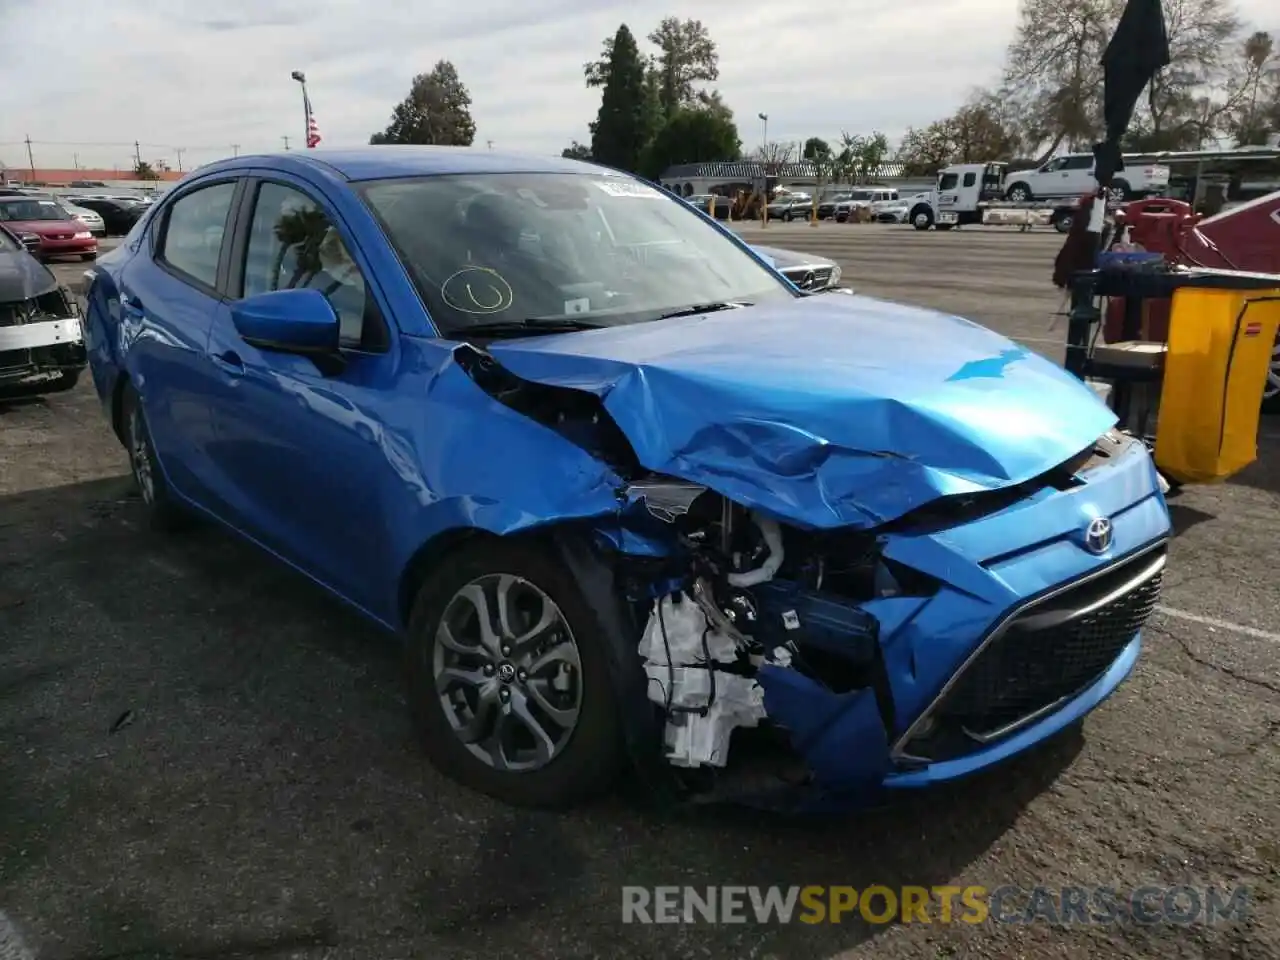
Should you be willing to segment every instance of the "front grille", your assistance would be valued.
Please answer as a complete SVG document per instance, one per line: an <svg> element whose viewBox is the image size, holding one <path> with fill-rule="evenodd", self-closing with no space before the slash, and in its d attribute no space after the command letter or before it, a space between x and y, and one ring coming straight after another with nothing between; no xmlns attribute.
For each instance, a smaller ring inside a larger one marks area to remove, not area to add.
<svg viewBox="0 0 1280 960"><path fill-rule="evenodd" d="M1005 623L968 662L931 711L927 731L903 746L908 755L932 760L946 759L967 753L999 737L1092 685L1112 664L1149 618L1157 603L1162 582L1164 550L1144 554L1030 608Z"/></svg>

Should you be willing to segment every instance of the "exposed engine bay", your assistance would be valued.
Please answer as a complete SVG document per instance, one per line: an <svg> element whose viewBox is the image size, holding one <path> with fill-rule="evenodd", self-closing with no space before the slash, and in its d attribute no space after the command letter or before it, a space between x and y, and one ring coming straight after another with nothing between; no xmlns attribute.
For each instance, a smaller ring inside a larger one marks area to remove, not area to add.
<svg viewBox="0 0 1280 960"><path fill-rule="evenodd" d="M834 534L802 531L738 506L715 493L695 485L658 479L630 485L628 495L642 500L650 515L676 529L690 571L680 584L652 602L639 648L648 680L648 697L663 711L665 751L667 761L678 768L726 767L733 731L769 723L764 692L756 676L763 666L797 671L836 694L873 688L886 729L892 729L892 706L875 617L859 608L861 602L884 597L926 595L936 587L924 576L893 564L881 555L878 537L870 532Z"/></svg>

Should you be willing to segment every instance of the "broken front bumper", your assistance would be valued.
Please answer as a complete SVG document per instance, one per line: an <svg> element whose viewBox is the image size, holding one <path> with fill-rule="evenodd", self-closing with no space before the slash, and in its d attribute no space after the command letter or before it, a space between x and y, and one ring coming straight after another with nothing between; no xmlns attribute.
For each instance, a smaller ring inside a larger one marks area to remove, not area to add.
<svg viewBox="0 0 1280 960"><path fill-rule="evenodd" d="M84 368L87 358L80 319L72 317L11 325L0 326L0 384L25 380L34 376Z"/></svg>
<svg viewBox="0 0 1280 960"><path fill-rule="evenodd" d="M838 809L863 804L892 789L922 787L969 775L997 764L1072 726L1107 698L1133 669L1141 648L1141 631L1158 600L1170 522L1149 456L1136 443L1077 489L1044 493L1003 511L939 533L889 537L885 553L946 581L939 593L927 598L897 597L861 605L879 621L890 709L871 687L838 694L819 681L793 669L765 664L758 676L769 721L783 728L809 774L806 785L772 791L767 805L807 810ZM1114 541L1102 554L1091 552L1082 538L1091 516L1111 519Z"/></svg>

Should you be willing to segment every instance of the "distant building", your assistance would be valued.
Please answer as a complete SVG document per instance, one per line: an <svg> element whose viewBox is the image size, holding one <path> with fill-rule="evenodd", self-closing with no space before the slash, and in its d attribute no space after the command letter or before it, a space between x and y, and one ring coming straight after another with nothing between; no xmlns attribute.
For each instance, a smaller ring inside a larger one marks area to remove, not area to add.
<svg viewBox="0 0 1280 960"><path fill-rule="evenodd" d="M16 181L24 185L65 187L76 181L96 181L114 184L130 182L140 186L154 186L160 183L176 182L186 174L175 171L157 171L155 180L139 180L129 168L101 169L61 169L37 168L33 171L28 167L6 167L0 164L0 181Z"/></svg>
<svg viewBox="0 0 1280 960"><path fill-rule="evenodd" d="M731 188L755 182L765 177L776 178L777 186L812 191L819 182L818 169L814 164L806 161L770 165L760 161L739 161L686 164L675 165L665 170L660 179L661 185L683 197L718 192L715 188ZM905 176L905 164L898 162L884 162L867 175L859 178L860 183L881 184L908 191L922 191L932 188L936 179L933 175L919 176ZM841 188L850 188L850 183L836 184L825 178L823 192L835 192Z"/></svg>

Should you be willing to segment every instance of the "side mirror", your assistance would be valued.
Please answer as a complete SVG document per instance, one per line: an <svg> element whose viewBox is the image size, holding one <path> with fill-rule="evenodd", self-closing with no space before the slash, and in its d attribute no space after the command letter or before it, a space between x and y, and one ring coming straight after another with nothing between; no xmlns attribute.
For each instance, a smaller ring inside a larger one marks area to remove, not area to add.
<svg viewBox="0 0 1280 960"><path fill-rule="evenodd" d="M317 290L304 288L280 290L247 297L231 305L232 322L244 342L263 350L302 355L314 358L337 355L339 343L339 320L328 300Z"/></svg>

